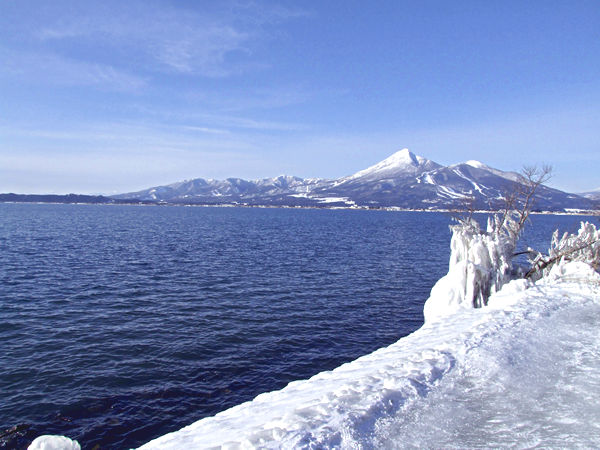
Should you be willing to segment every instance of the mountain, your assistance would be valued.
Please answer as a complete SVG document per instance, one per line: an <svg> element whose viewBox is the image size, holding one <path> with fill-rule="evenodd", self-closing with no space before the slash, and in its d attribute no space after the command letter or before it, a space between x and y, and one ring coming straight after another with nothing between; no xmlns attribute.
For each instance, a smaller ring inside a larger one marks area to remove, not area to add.
<svg viewBox="0 0 600 450"><path fill-rule="evenodd" d="M155 201L179 204L237 204L271 206L308 206L393 207L430 210L462 208L469 206L479 209L495 209L503 206L505 193L514 192L521 180L517 173L498 170L474 160L446 167L403 148L381 162L354 174L334 180L285 176L250 181L237 178L217 180L199 178L114 196L115 200L136 198L145 201ZM593 200L540 185L537 191L535 209L555 211L574 209L593 209L597 206Z"/></svg>
<svg viewBox="0 0 600 450"><path fill-rule="evenodd" d="M382 161L355 174L341 179L342 182L365 183L380 180L393 180L399 178L403 179L442 167L438 164L430 160L414 154L407 149L403 149L395 153Z"/></svg>
<svg viewBox="0 0 600 450"><path fill-rule="evenodd" d="M139 200L129 198L117 199L100 195L66 194L67 195L51 194L26 194L4 193L0 195L0 202L37 203L57 203L72 204L76 203L97 204L116 204L139 203Z"/></svg>
<svg viewBox="0 0 600 450"><path fill-rule="evenodd" d="M237 178L229 178L225 180L204 179L200 178L179 182L164 186L159 186L132 193L118 195L113 197L117 199L136 198L143 200L157 201L170 203L207 204L241 203L253 205L275 205L306 206L315 205L320 203L307 197L309 193L317 187L330 183L330 180L314 179L303 179L298 177L282 175L277 177L250 181Z"/></svg>
<svg viewBox="0 0 600 450"><path fill-rule="evenodd" d="M579 195L586 198L596 201L600 201L600 188L599 188L592 191L581 193Z"/></svg>

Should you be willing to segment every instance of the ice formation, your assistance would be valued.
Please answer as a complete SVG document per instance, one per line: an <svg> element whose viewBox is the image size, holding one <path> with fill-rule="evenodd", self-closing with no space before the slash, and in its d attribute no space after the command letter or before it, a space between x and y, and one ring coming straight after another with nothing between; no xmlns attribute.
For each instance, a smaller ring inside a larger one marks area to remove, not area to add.
<svg viewBox="0 0 600 450"><path fill-rule="evenodd" d="M496 216L488 220L487 231L482 231L478 223L471 218L462 221L457 225L452 226L451 253L448 274L439 280L433 287L430 297L424 305L424 316L426 322L451 314L461 308L478 308L487 305L487 299L511 279L512 266L511 262L519 233L519 226L517 221L509 216Z"/></svg>
<svg viewBox="0 0 600 450"><path fill-rule="evenodd" d="M570 234L565 232L559 240L558 230L555 231L552 237L551 247L547 256L537 253L532 262L532 269L529 273L537 279L548 274L557 263L568 261L578 261L590 264L597 269L600 262L600 232L593 223L586 222L582 222L577 234Z"/></svg>
<svg viewBox="0 0 600 450"><path fill-rule="evenodd" d="M521 228L518 217L509 214L504 216L497 215L488 219L487 231L482 231L477 222L469 218L452 227L451 253L448 274L439 280L433 288L430 297L424 305L425 322L441 318L462 308L479 308L486 305L489 297L514 278L512 260ZM532 262L532 269L525 275L533 280L537 280L548 274L554 265L561 262L578 261L593 265L596 269L600 261L600 232L593 223L583 222L577 234L564 233L560 239L558 230L554 231L548 255L544 255L529 248L529 252L536 255Z"/></svg>
<svg viewBox="0 0 600 450"><path fill-rule="evenodd" d="M82 450L78 442L63 436L49 435L45 435L37 437L29 446L27 450Z"/></svg>

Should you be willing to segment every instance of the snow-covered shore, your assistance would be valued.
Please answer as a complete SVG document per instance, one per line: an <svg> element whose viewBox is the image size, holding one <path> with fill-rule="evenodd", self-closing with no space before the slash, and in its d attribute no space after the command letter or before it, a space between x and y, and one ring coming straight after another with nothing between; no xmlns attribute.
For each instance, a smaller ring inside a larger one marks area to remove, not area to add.
<svg viewBox="0 0 600 450"><path fill-rule="evenodd" d="M550 275L534 284L519 280L511 282L490 298L487 307L479 309L462 309L445 317L427 322L422 328L390 346L307 380L293 382L281 390L260 395L252 401L242 404L147 443L142 449L209 448L214 447L237 448L265 447L270 448L355 448L386 447L511 445L592 446L600 444L600 410L594 398L600 387L600 335L596 325L600 317L600 276L585 263L576 262L557 266ZM487 431L483 433L472 428L476 425Z"/></svg>

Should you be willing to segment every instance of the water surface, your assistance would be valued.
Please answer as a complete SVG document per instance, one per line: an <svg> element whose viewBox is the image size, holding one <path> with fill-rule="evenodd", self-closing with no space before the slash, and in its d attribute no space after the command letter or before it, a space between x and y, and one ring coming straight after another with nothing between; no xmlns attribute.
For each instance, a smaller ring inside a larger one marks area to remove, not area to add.
<svg viewBox="0 0 600 450"><path fill-rule="evenodd" d="M0 431L18 427L1 438L6 447L25 446L38 434L63 434L78 440L84 447L121 448L132 447L271 390L282 388L290 381L306 378L392 343L421 326L423 304L433 284L448 270L450 215L439 213L323 210L0 204L0 340L3 346L0 355ZM566 216L535 216L535 230L526 237L529 242L547 241L555 226L573 230L580 219Z"/></svg>

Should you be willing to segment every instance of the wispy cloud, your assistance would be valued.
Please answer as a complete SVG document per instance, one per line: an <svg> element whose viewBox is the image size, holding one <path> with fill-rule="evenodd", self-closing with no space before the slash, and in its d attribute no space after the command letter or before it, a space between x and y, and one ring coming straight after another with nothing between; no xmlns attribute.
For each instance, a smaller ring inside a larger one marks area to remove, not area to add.
<svg viewBox="0 0 600 450"><path fill-rule="evenodd" d="M185 130L192 131L196 131L201 133L214 134L221 135L230 134L229 130L213 128L197 126L187 125L182 125L181 128Z"/></svg>
<svg viewBox="0 0 600 450"><path fill-rule="evenodd" d="M239 31L229 26L219 25L213 25L197 30L190 27L179 36L158 40L150 45L149 50L153 57L163 65L178 72L189 74L198 74L211 77L220 77L229 75L239 70L239 66L227 63L226 58L227 54L236 51L248 54L251 52L244 45L249 39L249 35Z"/></svg>
<svg viewBox="0 0 600 450"><path fill-rule="evenodd" d="M300 131L305 131L311 128L308 124L286 121L257 119L250 116L252 115L236 114L237 111L227 111L227 108L211 108L219 110L219 112L198 112L190 108L178 109L168 109L151 107L141 104L137 104L133 106L137 114L152 118L153 123L157 124L161 123L166 124L174 123L181 124L198 129L206 129L219 130L223 132L232 133L242 130L291 132ZM196 108L201 110L207 108Z"/></svg>
<svg viewBox="0 0 600 450"><path fill-rule="evenodd" d="M85 7L78 6L72 14L44 25L41 29L32 32L39 40L49 44L55 41L71 41L76 44L88 42L95 46L114 50L116 56L123 52L137 55L138 63L145 63L146 70L153 71L158 70L212 77L223 77L246 70L263 67L264 63L252 61L253 46L258 42L269 37L264 28L302 15L300 11L277 6L268 7L252 3L231 5L216 10L203 12L154 3L149 8L146 2L131 1L116 8L110 8L112 2L90 3ZM229 56L235 53L235 58Z"/></svg>
<svg viewBox="0 0 600 450"><path fill-rule="evenodd" d="M305 103L313 99L318 96L322 97L336 95L336 93L326 92L317 93L312 89L308 89L300 85L284 85L280 86L257 87L243 90L239 89L216 93L209 91L189 91L184 93L185 97L192 102L207 106L213 109L229 114L252 110L276 109Z"/></svg>
<svg viewBox="0 0 600 450"><path fill-rule="evenodd" d="M200 127L152 123L103 122L105 123L75 123L69 126L48 125L44 126L22 125L0 126L0 136L7 143L7 147L21 145L34 151L45 151L50 148L59 148L66 144L63 153L87 151L99 150L109 152L113 150L126 150L131 158L139 153L144 154L166 150L183 152L201 150L236 149L240 150L249 149L249 144L240 135L232 135L223 130ZM80 141L84 146L73 145ZM202 131L203 136L199 136L198 131ZM0 153L7 153L4 148Z"/></svg>
<svg viewBox="0 0 600 450"><path fill-rule="evenodd" d="M205 114L198 117L207 121L220 124L225 127L255 130L272 131L297 131L307 129L306 125L294 123L260 120L245 117L241 117L222 115L217 115Z"/></svg>
<svg viewBox="0 0 600 450"><path fill-rule="evenodd" d="M229 7L230 16L239 20L246 22L250 22L260 25L267 23L274 24L293 19L310 17L314 14L306 9L295 6L278 4L273 2L269 3L262 1L240 0L230 2Z"/></svg>
<svg viewBox="0 0 600 450"><path fill-rule="evenodd" d="M4 62L0 70L0 75L16 78L24 82L38 82L41 77L45 84L79 86L96 86L102 89L120 91L136 91L144 87L147 82L145 78L117 68L111 65L74 60L57 55L23 51L19 52L0 48L0 57Z"/></svg>
<svg viewBox="0 0 600 450"><path fill-rule="evenodd" d="M261 178L278 171L277 165L261 152L260 142L247 136L202 127L152 124L125 124L116 123L80 124L58 127L54 126L0 125L0 141L4 143L0 151L0 191L39 192L39 185L46 186L43 192L100 192L111 193L135 191L153 185L166 184L180 180L200 177L209 178L224 178L232 176Z"/></svg>

